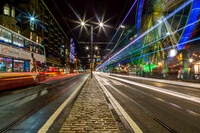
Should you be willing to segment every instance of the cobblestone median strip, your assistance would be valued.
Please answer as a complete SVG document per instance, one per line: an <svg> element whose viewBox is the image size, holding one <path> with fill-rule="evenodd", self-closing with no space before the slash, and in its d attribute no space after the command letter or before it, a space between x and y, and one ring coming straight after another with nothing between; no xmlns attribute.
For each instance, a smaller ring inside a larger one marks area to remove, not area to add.
<svg viewBox="0 0 200 133"><path fill-rule="evenodd" d="M60 133L67 133L71 132L78 133L98 133L96 132L103 133L119 133L119 131L115 120L111 112L103 94L104 94L95 78L92 78L87 81L79 95L69 115L63 124Z"/></svg>

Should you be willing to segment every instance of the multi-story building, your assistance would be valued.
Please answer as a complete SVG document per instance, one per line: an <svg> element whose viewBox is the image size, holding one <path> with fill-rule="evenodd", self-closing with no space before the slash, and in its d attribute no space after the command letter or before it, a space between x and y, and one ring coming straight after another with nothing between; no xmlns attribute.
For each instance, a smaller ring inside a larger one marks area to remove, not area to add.
<svg viewBox="0 0 200 133"><path fill-rule="evenodd" d="M16 2L10 3L6 1L5 2L2 8L3 8L3 12L0 16L0 24L16 32L21 34L26 37L45 46L46 54L46 62L47 66L61 67L64 66L69 67L69 39L46 5L43 1L44 0L19 0Z"/></svg>
<svg viewBox="0 0 200 133"><path fill-rule="evenodd" d="M8 4L6 4L2 6L3 10L3 11L0 15L0 25L2 25L7 28L12 30L13 31L17 32L15 33L20 33L20 28L21 27L17 26L17 20L15 18L15 11L14 7L12 7L10 8Z"/></svg>

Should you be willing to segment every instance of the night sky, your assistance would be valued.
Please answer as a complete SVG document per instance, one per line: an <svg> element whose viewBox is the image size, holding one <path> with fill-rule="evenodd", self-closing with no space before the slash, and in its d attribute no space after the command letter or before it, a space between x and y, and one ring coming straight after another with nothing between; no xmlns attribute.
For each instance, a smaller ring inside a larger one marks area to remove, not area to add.
<svg viewBox="0 0 200 133"><path fill-rule="evenodd" d="M94 27L94 42L109 42L113 36L116 31L117 28L123 20L135 0L44 0L47 5L63 29L70 38L72 37L74 38L76 42L90 42L90 27L87 27L87 30L83 29L81 32L81 29L78 17L82 20L85 18L85 20L89 20L88 23L93 25ZM135 23L135 16L136 4L133 9L131 13L128 17L124 24L127 27L131 24ZM82 44L77 44L77 53L81 55L85 55L85 51L83 50L86 45ZM99 30L98 26L96 23L99 21L105 22L104 30ZM106 46L105 44L103 45L99 45L100 49L101 49L100 52L103 53L103 49L104 50Z"/></svg>

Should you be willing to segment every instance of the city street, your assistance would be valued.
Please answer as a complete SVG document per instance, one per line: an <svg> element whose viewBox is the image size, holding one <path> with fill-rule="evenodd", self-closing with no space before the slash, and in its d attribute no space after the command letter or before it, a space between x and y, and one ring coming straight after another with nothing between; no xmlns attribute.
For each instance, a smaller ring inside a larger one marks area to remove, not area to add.
<svg viewBox="0 0 200 133"><path fill-rule="evenodd" d="M100 74L96 75L99 82L103 85L117 101L120 105L131 118L143 132L148 133L164 133L170 132L193 133L200 133L199 123L200 125L200 92L199 88L184 87L179 85L173 85L162 83L158 83L154 78L154 82L150 81L140 80L129 78L126 76L120 77L104 74Z"/></svg>
<svg viewBox="0 0 200 133"><path fill-rule="evenodd" d="M46 122L51 116L54 116L54 114L57 110L64 102L67 99L72 96L71 100L75 97L74 92L78 92L85 81L88 75L86 74L70 74L70 76L57 77L52 80L51 79L44 82L39 85L25 88L3 92L0 93L0 124L0 132L29 132L33 133L38 131ZM57 131L63 125L59 124L63 121L70 109L71 103L70 105L70 101L65 108L66 111L59 115L63 115L65 116L60 118L55 121L56 125L50 124L54 126L53 127L52 132L58 128Z"/></svg>
<svg viewBox="0 0 200 133"><path fill-rule="evenodd" d="M200 133L200 0L58 0L0 0L0 36L0 133Z"/></svg>

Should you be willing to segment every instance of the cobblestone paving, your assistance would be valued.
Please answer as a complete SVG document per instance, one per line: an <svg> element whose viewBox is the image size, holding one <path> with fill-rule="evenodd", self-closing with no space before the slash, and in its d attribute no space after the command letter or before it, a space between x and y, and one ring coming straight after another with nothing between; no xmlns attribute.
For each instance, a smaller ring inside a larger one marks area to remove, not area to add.
<svg viewBox="0 0 200 133"><path fill-rule="evenodd" d="M99 85L94 77L93 78L88 80L84 86L73 107L69 115L63 124L60 133L119 133L116 122L113 116L105 99L102 91Z"/></svg>

